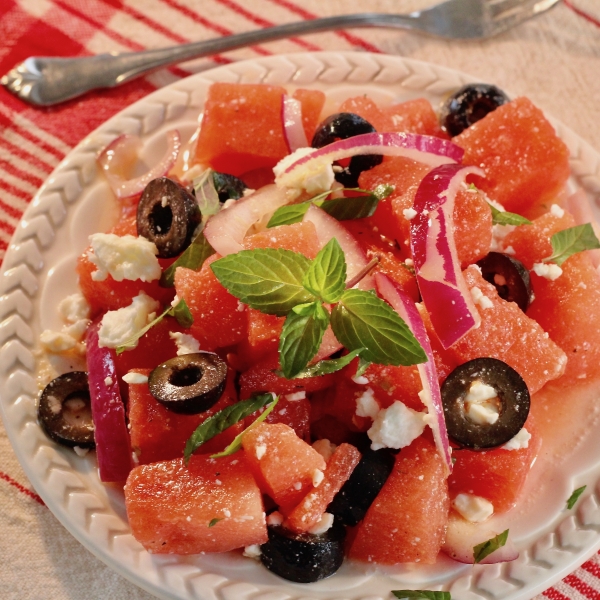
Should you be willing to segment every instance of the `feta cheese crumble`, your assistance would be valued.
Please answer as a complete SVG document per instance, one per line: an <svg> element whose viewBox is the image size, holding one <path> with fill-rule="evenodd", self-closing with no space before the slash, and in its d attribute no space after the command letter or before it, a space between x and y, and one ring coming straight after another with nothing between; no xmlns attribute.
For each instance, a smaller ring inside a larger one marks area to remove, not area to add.
<svg viewBox="0 0 600 600"><path fill-rule="evenodd" d="M481 308L486 309L493 308L493 302L486 296L483 293L479 287L476 286L472 288L471 287L470 292L473 300L475 304L478 304Z"/></svg>
<svg viewBox="0 0 600 600"><path fill-rule="evenodd" d="M480 425L489 424L493 424L499 419L499 404L495 388L479 381L474 381L471 385L469 391L464 399L465 411L466 416L473 422Z"/></svg>
<svg viewBox="0 0 600 600"><path fill-rule="evenodd" d="M425 413L418 412L408 407L399 401L395 401L389 408L380 410L377 415L372 426L366 433L371 440L371 449L376 450L383 448L390 448L399 449L408 446L411 442L422 434L426 424Z"/></svg>
<svg viewBox="0 0 600 600"><path fill-rule="evenodd" d="M514 437L503 445L502 448L508 450L515 450L524 449L528 448L531 435L525 428L522 428Z"/></svg>
<svg viewBox="0 0 600 600"><path fill-rule="evenodd" d="M367 388L356 400L356 415L360 417L368 417L375 419L380 410L380 406L374 397L374 393L371 388Z"/></svg>
<svg viewBox="0 0 600 600"><path fill-rule="evenodd" d="M200 352L200 344L198 340L191 335L178 332L169 332L170 338L174 340L177 347L177 356L178 356Z"/></svg>
<svg viewBox="0 0 600 600"><path fill-rule="evenodd" d="M157 311L160 307L159 303L146 294L141 292L138 296L134 297L132 302L129 306L113 311L106 312L102 319L99 330L99 347L115 348L123 344L135 335L139 333L149 322L149 316ZM133 346L137 347L137 340Z"/></svg>
<svg viewBox="0 0 600 600"><path fill-rule="evenodd" d="M319 535L329 530L333 524L334 520L334 515L329 513L325 512L319 521L312 527L307 532L315 535Z"/></svg>
<svg viewBox="0 0 600 600"><path fill-rule="evenodd" d="M404 216L407 220L411 220L417 215L417 211L413 208L407 208L402 211Z"/></svg>
<svg viewBox="0 0 600 600"><path fill-rule="evenodd" d="M158 251L154 243L142 237L135 237L131 235L119 236L108 233L97 233L90 236L91 249L87 254L88 259L97 267L97 271L92 273L92 280L97 281L104 281L109 274L115 281L132 280L139 280L147 282L159 279L162 271L157 257Z"/></svg>
<svg viewBox="0 0 600 600"><path fill-rule="evenodd" d="M553 263L535 263L532 270L539 276L547 279L551 281L555 280L562 275L562 271L561 267Z"/></svg>
<svg viewBox="0 0 600 600"><path fill-rule="evenodd" d="M130 371L130 372L126 373L122 378L126 383L131 384L143 384L148 382L148 376L138 373Z"/></svg>
<svg viewBox="0 0 600 600"><path fill-rule="evenodd" d="M59 303L58 308L59 313L66 323L74 324L79 321L89 319L90 315L90 307L84 297L81 293L76 293L66 297Z"/></svg>
<svg viewBox="0 0 600 600"><path fill-rule="evenodd" d="M494 512L493 504L486 499L475 495L465 493L461 493L456 496L452 503L453 508L466 520L473 523L480 523L486 521Z"/></svg>
<svg viewBox="0 0 600 600"><path fill-rule="evenodd" d="M315 148L298 148L296 151L282 159L273 169L275 176L275 181L278 187L286 187L295 190L299 193L305 191L310 195L316 195L330 190L335 180L333 167L331 163L318 160L310 160L287 173L285 172L289 167L302 158L316 152Z"/></svg>

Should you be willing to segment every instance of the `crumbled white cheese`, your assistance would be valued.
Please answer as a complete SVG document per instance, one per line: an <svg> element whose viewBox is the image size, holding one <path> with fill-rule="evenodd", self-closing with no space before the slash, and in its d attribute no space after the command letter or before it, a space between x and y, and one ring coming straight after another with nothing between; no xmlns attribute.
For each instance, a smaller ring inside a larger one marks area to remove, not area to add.
<svg viewBox="0 0 600 600"><path fill-rule="evenodd" d="M82 341L87 329L91 322L89 319L81 319L67 326L64 326L62 332L70 336L78 342Z"/></svg>
<svg viewBox="0 0 600 600"><path fill-rule="evenodd" d="M399 449L409 445L415 439L421 435L425 426L425 413L421 413L407 407L401 401L395 401L390 407L379 411L372 426L367 432L368 436L371 440L371 449L377 450L385 447Z"/></svg>
<svg viewBox="0 0 600 600"><path fill-rule="evenodd" d="M337 446L329 441L328 439L321 439L315 441L312 446L323 458L327 462L334 452Z"/></svg>
<svg viewBox="0 0 600 600"><path fill-rule="evenodd" d="M73 349L77 344L77 340L67 333L48 330L44 330L40 336L40 343L44 349L49 352L57 354Z"/></svg>
<svg viewBox="0 0 600 600"><path fill-rule="evenodd" d="M200 351L200 344L198 340L191 335L178 332L169 332L170 338L174 340L177 347L177 356L196 353Z"/></svg>
<svg viewBox="0 0 600 600"><path fill-rule="evenodd" d="M261 460L265 454L267 450L267 448L266 444L260 444L255 447L256 459Z"/></svg>
<svg viewBox="0 0 600 600"><path fill-rule="evenodd" d="M561 218L564 216L565 212L560 206L556 204L552 204L550 209L550 213L555 216L559 218Z"/></svg>
<svg viewBox="0 0 600 600"><path fill-rule="evenodd" d="M313 148L299 148L294 152L281 160L273 169L275 176L275 182L278 187L285 187L299 191L305 190L309 195L315 195L330 190L335 180L334 175L334 171L330 162L319 160L310 160L287 173L285 172L289 167L302 158L317 151Z"/></svg>
<svg viewBox="0 0 600 600"><path fill-rule="evenodd" d="M369 383L369 379L364 376L356 376L356 375L351 378L353 382L359 385L365 385Z"/></svg>
<svg viewBox="0 0 600 600"><path fill-rule="evenodd" d="M380 406L374 397L374 393L371 388L367 388L356 400L356 415L360 417L368 417L375 419L380 409Z"/></svg>
<svg viewBox="0 0 600 600"><path fill-rule="evenodd" d="M466 416L473 422L480 425L489 424L493 424L499 419L499 405L495 388L477 380L472 383L468 392L464 399L465 411Z"/></svg>
<svg viewBox="0 0 600 600"><path fill-rule="evenodd" d="M334 515L329 513L325 512L322 516L318 523L308 530L308 533L315 535L319 535L329 530L333 524L334 520Z"/></svg>
<svg viewBox="0 0 600 600"><path fill-rule="evenodd" d="M259 544L252 544L254 545L247 546L244 548L243 555L244 556L255 559L259 558L261 554L261 549Z"/></svg>
<svg viewBox="0 0 600 600"><path fill-rule="evenodd" d="M90 307L89 305L81 293L75 293L65 298L59 303L58 308L59 313L66 323L74 324L81 320L89 319L90 315Z"/></svg>
<svg viewBox="0 0 600 600"><path fill-rule="evenodd" d="M105 386L108 387L112 385L113 385L113 380L110 376L106 376L108 377L105 377L104 382Z"/></svg>
<svg viewBox="0 0 600 600"><path fill-rule="evenodd" d="M473 301L477 304L484 309L493 308L493 302L486 296L483 293L479 287L476 286L472 288L471 287L470 291Z"/></svg>
<svg viewBox="0 0 600 600"><path fill-rule="evenodd" d="M456 496L452 503L453 508L465 519L473 523L480 523L488 519L494 512L493 504L484 498L474 495L465 493L461 493Z"/></svg>
<svg viewBox="0 0 600 600"><path fill-rule="evenodd" d="M533 266L533 271L539 276L553 281L562 275L562 271L561 267L554 263L535 263Z"/></svg>
<svg viewBox="0 0 600 600"><path fill-rule="evenodd" d="M528 448L531 435L525 428L522 428L514 437L503 445L502 448L508 450L515 450L524 449Z"/></svg>
<svg viewBox="0 0 600 600"><path fill-rule="evenodd" d="M282 514L278 511L275 511L268 515L266 519L266 523L269 525L274 526L278 526L282 524L284 520L284 518Z"/></svg>
<svg viewBox="0 0 600 600"><path fill-rule="evenodd" d="M131 235L119 236L108 233L97 233L90 236L91 251L87 253L88 259L97 267L97 271L92 273L92 280L97 281L104 281L109 273L115 281L131 280L152 281L160 278L162 271L157 258L158 251L155 244L143 237L136 237Z"/></svg>
<svg viewBox="0 0 600 600"><path fill-rule="evenodd" d="M407 220L411 220L418 214L416 210L415 209L411 207L412 208L403 209L403 212L402 210L404 216Z"/></svg>
<svg viewBox="0 0 600 600"><path fill-rule="evenodd" d="M130 372L126 373L122 378L126 383L131 384L143 384L148 382L148 376L146 375L130 371Z"/></svg>
<svg viewBox="0 0 600 600"><path fill-rule="evenodd" d="M306 398L306 392L304 391L300 391L294 393L288 394L285 396L286 400L291 401L298 401Z"/></svg>
<svg viewBox="0 0 600 600"><path fill-rule="evenodd" d="M315 469L313 472L313 476L312 480L313 484L313 487L318 487L323 480L324 478L324 472L319 469Z"/></svg>
<svg viewBox="0 0 600 600"><path fill-rule="evenodd" d="M134 297L132 302L129 306L113 311L106 312L102 319L99 330L99 347L104 347L115 348L123 344L135 335L139 333L149 322L149 316L160 307L159 303L146 294L141 292L138 296ZM137 340L133 346L137 346Z"/></svg>

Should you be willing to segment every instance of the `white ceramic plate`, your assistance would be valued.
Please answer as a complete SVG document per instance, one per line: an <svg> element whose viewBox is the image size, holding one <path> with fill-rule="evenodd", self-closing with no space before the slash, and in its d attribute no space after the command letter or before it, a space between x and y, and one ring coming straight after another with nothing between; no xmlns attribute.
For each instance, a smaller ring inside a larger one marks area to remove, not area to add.
<svg viewBox="0 0 600 600"><path fill-rule="evenodd" d="M96 152L121 133L138 133L144 141L143 157L150 165L164 150L164 132L178 127L184 139L194 132L209 84L216 81L281 84L292 88L305 86L324 90L332 101L364 93L383 103L425 96L437 104L445 95L473 78L457 72L408 59L363 53L313 53L263 58L222 67L182 80L143 99L112 118L74 149L45 183L26 212L6 256L0 278L0 410L13 447L29 479L54 514L76 538L103 561L136 584L160 597L172 599L226 600L298 600L312 598L331 600L388 600L392 589L450 589L453 600L526 600L566 575L600 547L600 436L589 435L563 460L549 460L520 510L508 517L512 537L522 553L513 563L472 567L445 560L430 568L405 567L388 573L346 563L334 577L311 585L292 584L275 577L257 563L238 554L203 556L151 556L134 540L129 531L121 491L99 483L93 456L82 458L48 441L36 423L36 341L42 329L61 329L56 307L61 298L76 290L74 267L77 255L87 246L88 235L109 226L113 215L106 209L110 191L95 164ZM596 197L600 190L599 155L572 132L554 121L557 130L570 149L574 183ZM564 504L573 489L585 483L589 487L574 511L564 511Z"/></svg>

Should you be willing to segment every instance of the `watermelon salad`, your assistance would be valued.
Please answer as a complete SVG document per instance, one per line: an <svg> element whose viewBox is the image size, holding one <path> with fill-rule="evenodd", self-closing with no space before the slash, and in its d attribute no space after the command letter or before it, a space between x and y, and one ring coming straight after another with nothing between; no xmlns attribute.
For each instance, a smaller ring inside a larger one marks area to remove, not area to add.
<svg viewBox="0 0 600 600"><path fill-rule="evenodd" d="M47 354L84 358L82 371L57 374L40 395L39 422L50 437L82 454L95 448L101 481L122 486L131 532L148 552L184 554L241 551L286 580L309 583L333 574L345 558L375 565L434 564L442 553L462 563L511 561L518 556L509 529L495 530L489 519L514 511L541 446L552 438L547 390L558 403L564 392L588 388L600 375L600 288L598 242L586 197L569 183L568 150L542 112L525 97L510 100L494 86L470 85L458 91L439 109L423 98L383 107L362 94L335 105L321 91L262 85L215 83L210 87L198 133L187 143L170 131L164 156L143 175L132 178L140 140L125 134L102 151L97 160L117 199L121 217L110 231L95 233L76 264L80 291L60 303L63 331L43 331L40 342Z"/></svg>

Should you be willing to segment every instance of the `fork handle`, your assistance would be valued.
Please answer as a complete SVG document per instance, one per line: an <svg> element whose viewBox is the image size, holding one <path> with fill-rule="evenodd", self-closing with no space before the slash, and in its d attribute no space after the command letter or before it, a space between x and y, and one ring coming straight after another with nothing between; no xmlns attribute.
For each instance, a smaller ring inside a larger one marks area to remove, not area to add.
<svg viewBox="0 0 600 600"><path fill-rule="evenodd" d="M422 13L416 12L405 15L374 13L350 14L289 23L272 27L179 46L122 54L103 54L90 57L68 58L57 58L35 57L26 61L34 61L32 66L49 79L50 89L46 87L45 94L49 97L55 97L55 102L72 98L93 89L117 86L156 69L194 58L198 58L260 43L310 33L354 27L370 27L407 28L414 27L415 21Z"/></svg>

